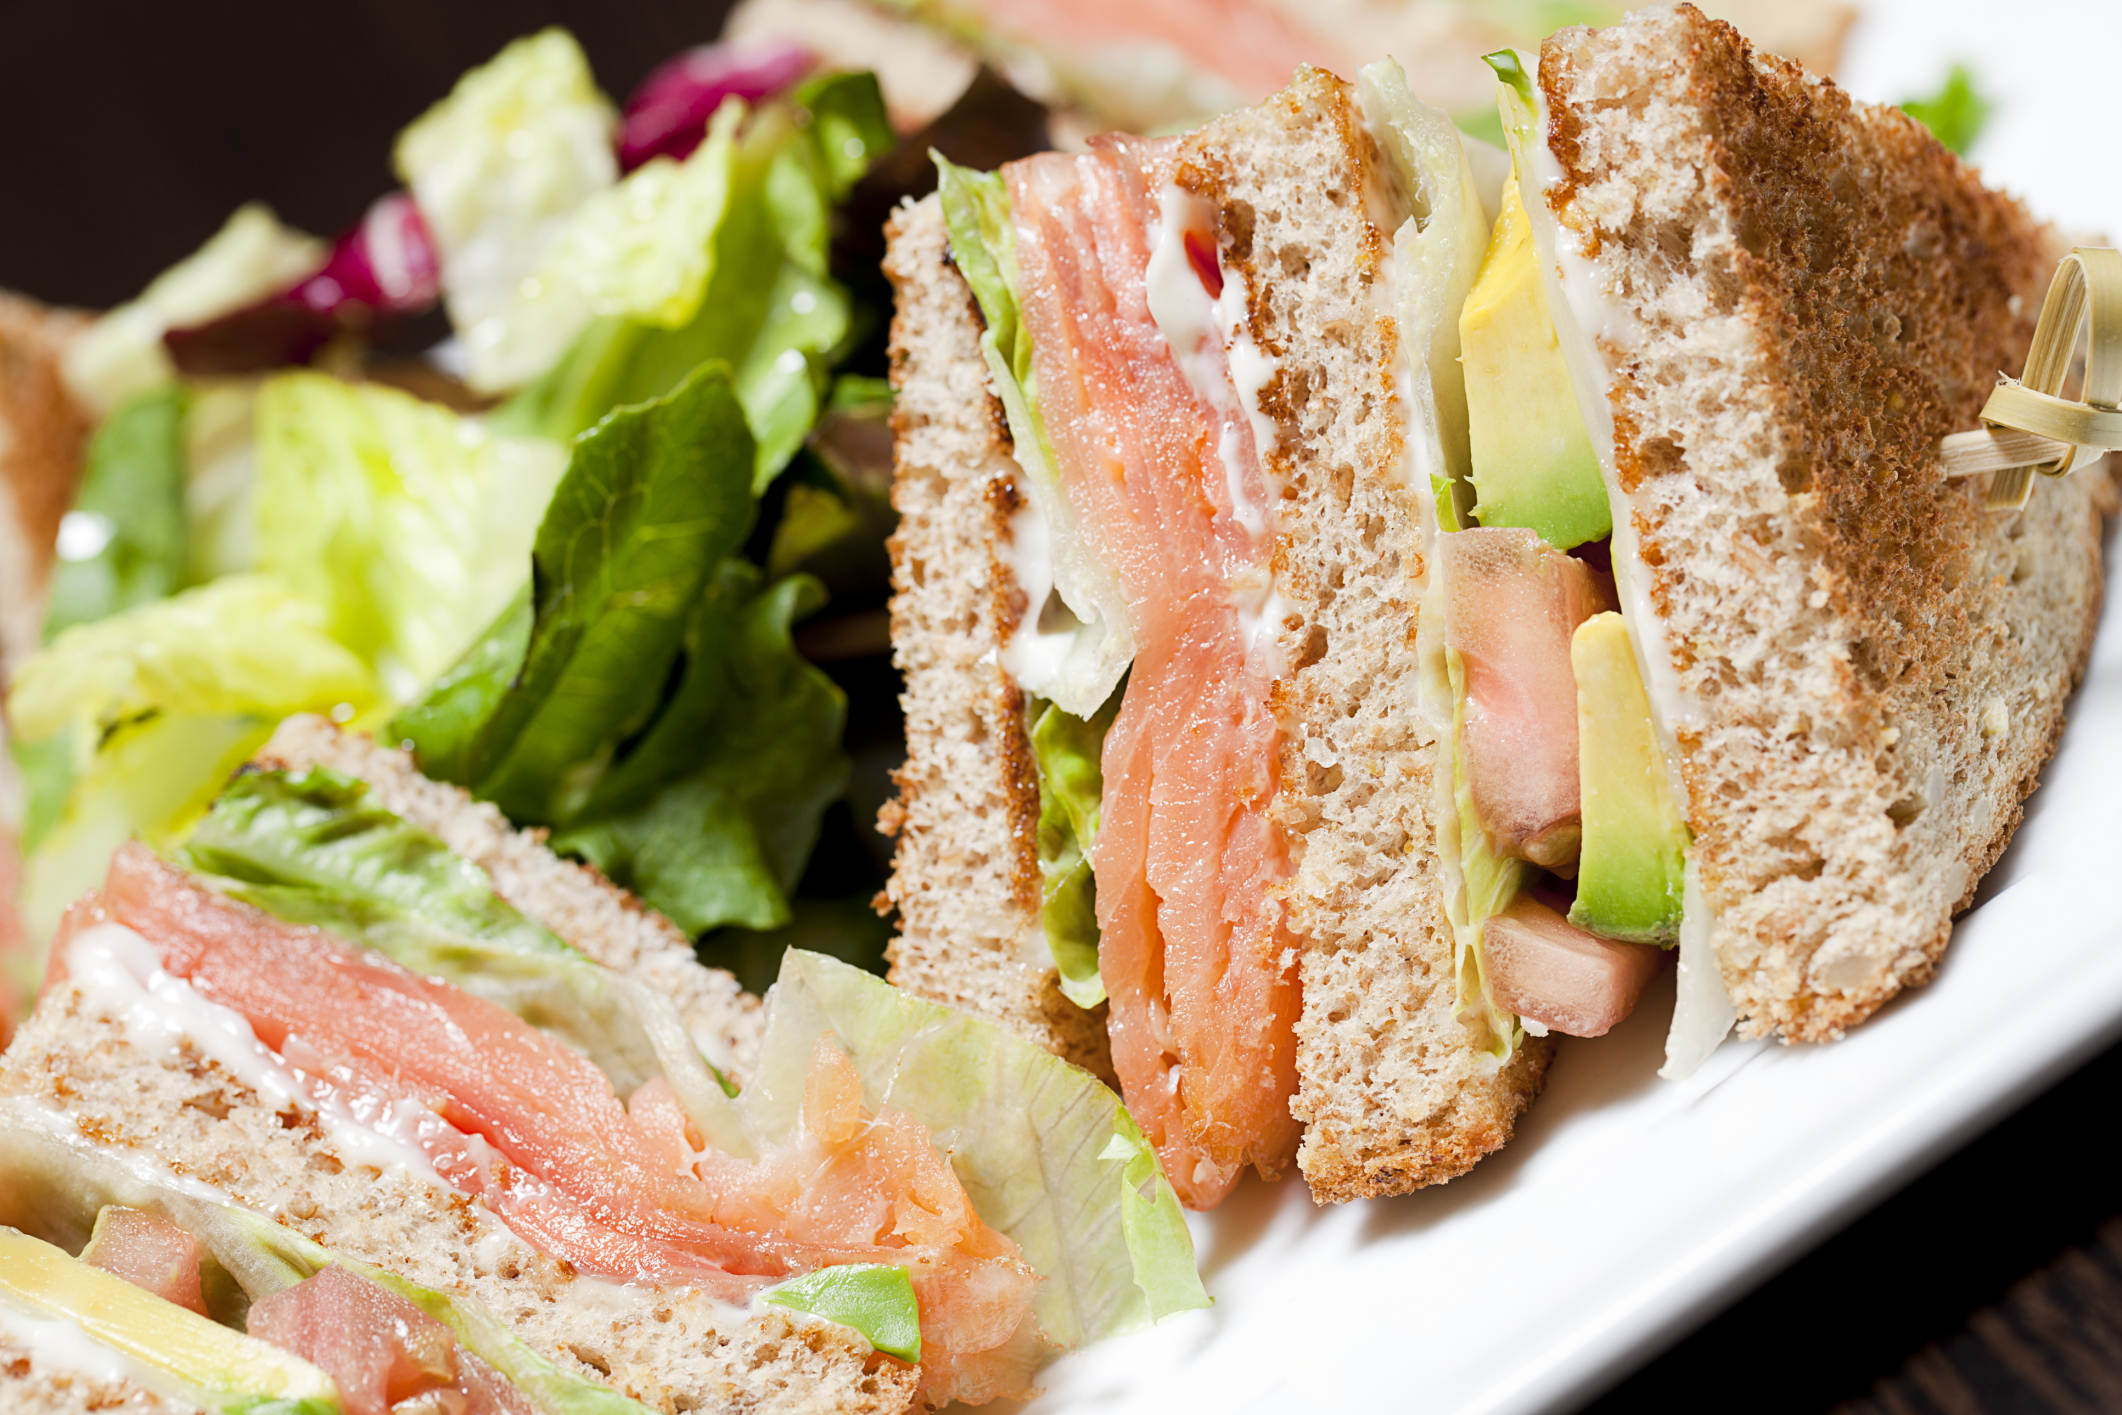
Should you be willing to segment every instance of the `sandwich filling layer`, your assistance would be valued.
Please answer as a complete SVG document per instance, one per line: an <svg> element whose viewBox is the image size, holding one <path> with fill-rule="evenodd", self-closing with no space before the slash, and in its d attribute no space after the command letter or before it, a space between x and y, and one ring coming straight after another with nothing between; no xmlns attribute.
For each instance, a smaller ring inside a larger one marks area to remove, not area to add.
<svg viewBox="0 0 2122 1415"><path fill-rule="evenodd" d="M135 845L118 855L104 890L69 913L49 989L81 984L113 995L130 1030L159 1050L168 1036L147 1036L138 993L195 999L188 1019L165 1008L151 1021L224 1065L292 1112L317 1111L352 1158L395 1164L478 1201L521 1240L582 1272L625 1282L692 1287L734 1304L753 1301L782 1279L824 1268L883 1263L907 1270L920 1315L924 1390L978 1399L1018 1388L1038 1346L1029 1307L1035 1277L1012 1242L983 1223L923 1127L900 1112L867 1112L852 1064L828 1039L819 1040L803 1090L800 1125L788 1141L741 1160L707 1144L666 1079L648 1080L623 1104L595 1063L496 1005L310 928L297 927L211 892ZM70 974L75 965L136 973L134 997L116 997L106 977Z"/></svg>

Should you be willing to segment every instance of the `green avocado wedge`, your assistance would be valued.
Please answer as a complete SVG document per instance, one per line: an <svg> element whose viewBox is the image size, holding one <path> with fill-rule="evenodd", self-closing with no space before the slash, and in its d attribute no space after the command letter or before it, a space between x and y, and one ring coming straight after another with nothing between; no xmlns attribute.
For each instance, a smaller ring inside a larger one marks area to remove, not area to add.
<svg viewBox="0 0 2122 1415"><path fill-rule="evenodd" d="M1649 704L1622 615L1608 611L1586 620L1574 633L1570 652L1578 695L1579 762L1583 818L1576 896L1568 921L1582 929L1619 941L1664 944L1675 943L1683 909L1683 872L1689 833L1674 800L1664 757L1651 718Z"/></svg>

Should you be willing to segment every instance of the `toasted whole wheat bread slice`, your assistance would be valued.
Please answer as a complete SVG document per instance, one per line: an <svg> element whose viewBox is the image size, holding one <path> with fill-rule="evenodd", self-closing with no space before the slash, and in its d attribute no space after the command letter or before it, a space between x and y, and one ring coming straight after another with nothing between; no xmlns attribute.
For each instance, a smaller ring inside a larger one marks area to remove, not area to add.
<svg viewBox="0 0 2122 1415"><path fill-rule="evenodd" d="M1565 178L1547 197L1558 220L1582 241L1606 300L1637 312L1635 335L1606 344L1617 458L1687 709L1677 727L1691 820L1725 980L1746 1034L1832 1040L1933 970L1959 912L2006 845L2063 725L2065 702L2085 664L2101 599L2100 520L2116 499L2104 467L2038 483L2024 513L1985 512L1986 478L1943 483L1935 447L1942 435L1972 426L1997 373L2019 367L2058 249L2051 235L1898 110L1861 103L1785 61L1755 54L1735 30L1684 6L1644 10L1612 30L1563 30L1544 47L1539 79L1550 109L1547 143Z"/></svg>
<svg viewBox="0 0 2122 1415"><path fill-rule="evenodd" d="M1276 515L1275 576L1287 613L1277 632L1290 671L1275 689L1284 732L1278 814L1296 869L1287 891L1292 925L1303 941L1296 1113L1308 1126L1299 1164L1322 1201L1397 1192L1455 1176L1502 1143L1543 1078L1548 1046L1536 1040L1499 1070L1460 1021L1430 815L1436 740L1415 710L1415 612L1424 577L1419 506L1401 478L1402 436L1392 412L1398 339L1379 261L1389 242L1365 217L1365 177L1376 158L1344 82L1307 69L1283 96L1213 123L1183 144L1178 178L1219 210L1225 267L1247 281L1254 342L1280 366L1262 398L1281 435L1266 461L1285 491ZM1036 789L1016 691L994 657L1024 604L993 548L1006 535L1018 470L980 358L978 308L948 260L940 213L931 200L899 214L887 263L900 295L893 342L898 441L895 646L906 681L909 760L887 820L902 830L890 895L902 912L891 980L913 991L997 1017L1074 1060L1086 1050L1079 1027L1094 1020L1059 997L1037 917Z"/></svg>

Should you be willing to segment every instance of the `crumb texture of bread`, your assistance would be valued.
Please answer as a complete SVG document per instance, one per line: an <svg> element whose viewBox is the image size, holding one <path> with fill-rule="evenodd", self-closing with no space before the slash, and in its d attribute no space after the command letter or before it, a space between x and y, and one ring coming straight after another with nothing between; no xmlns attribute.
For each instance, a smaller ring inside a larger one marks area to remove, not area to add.
<svg viewBox="0 0 2122 1415"><path fill-rule="evenodd" d="M2037 483L2024 513L1986 513L1987 478L1944 483L1935 447L1942 435L1972 426L1997 373L2019 367L2059 248L2015 200L1991 190L1904 113L1861 103L1786 61L1754 54L1736 31L1687 6L1647 8L1607 31L1564 30L1546 44L1539 79L1549 107L1548 145L1563 174L1546 199L1588 260L1596 297L1637 316L1603 331L1618 478L1628 500L1680 692L1676 727L1694 837L1723 971L1744 1034L1830 1041L1933 971L1958 912L2006 845L2061 730L2066 701L2085 665L2101 598L2101 513L2113 510L2114 484L2098 469Z"/></svg>
<svg viewBox="0 0 2122 1415"><path fill-rule="evenodd" d="M1298 1028L1299 1090L1292 1107L1306 1127L1299 1165L1322 1202L1396 1193L1456 1177L1503 1143L1543 1080L1549 1048L1535 1040L1500 1068L1461 1021L1432 815L1438 740L1417 708L1416 622L1426 573L1421 492L1405 480L1395 372L1401 354L1385 262L1390 240L1367 216L1365 181L1379 158L1345 82L1312 68L1266 104L1219 118L1183 145L1177 179L1218 207L1224 268L1247 281L1251 339L1277 366L1259 396L1281 435L1265 461L1282 494L1276 515L1275 582L1286 612L1277 634L1290 671L1277 683L1275 707L1284 729L1277 813L1295 864L1287 895L1292 930L1301 938L1304 1005Z"/></svg>
<svg viewBox="0 0 2122 1415"><path fill-rule="evenodd" d="M87 417L65 389L58 364L67 341L88 321L80 312L51 309L22 297L0 291L0 688L5 686L15 665L35 650L40 640L44 598L60 520L73 503L88 429Z"/></svg>
<svg viewBox="0 0 2122 1415"><path fill-rule="evenodd" d="M366 782L384 807L431 834L487 872L496 894L600 963L640 979L672 999L706 1059L741 1081L755 1060L764 1017L758 1000L744 993L730 972L701 965L687 937L673 923L606 879L593 867L560 858L544 846L544 832L514 830L494 805L474 800L459 787L423 777L407 753L337 727L319 716L303 714L285 719L254 760L264 767L322 766Z"/></svg>
<svg viewBox="0 0 2122 1415"><path fill-rule="evenodd" d="M932 196L893 215L885 267L897 296L891 343L895 446L892 629L895 662L903 674L907 760L895 775L900 796L884 810L881 825L898 836L888 895L899 912L899 934L889 949L892 984L996 1022L1108 1080L1112 1074L1102 1008L1085 1012L1063 997L1039 919L1038 794L1019 692L996 657L1023 606L995 546L1006 539L1022 473L1013 459L1002 414L988 387L977 304L953 263L939 201Z"/></svg>
<svg viewBox="0 0 2122 1415"><path fill-rule="evenodd" d="M129 1381L117 1381L68 1369L51 1362L47 1353L39 1353L0 1326L0 1410L9 1415L138 1415L197 1415L198 1407L187 1402L171 1400Z"/></svg>
<svg viewBox="0 0 2122 1415"><path fill-rule="evenodd" d="M515 1236L477 1202L405 1170L346 1162L314 1111L277 1108L187 1041L154 1055L134 1045L122 1019L108 1015L75 984L48 994L0 1062L0 1103L61 1113L84 1141L110 1150L146 1152L173 1173L204 1184L327 1245L432 1287L477 1298L527 1343L568 1371L610 1386L661 1411L788 1412L792 1415L906 1410L913 1400L918 1372L875 1356L853 1332L772 1309L756 1313L715 1300L696 1288L620 1284L584 1277Z"/></svg>

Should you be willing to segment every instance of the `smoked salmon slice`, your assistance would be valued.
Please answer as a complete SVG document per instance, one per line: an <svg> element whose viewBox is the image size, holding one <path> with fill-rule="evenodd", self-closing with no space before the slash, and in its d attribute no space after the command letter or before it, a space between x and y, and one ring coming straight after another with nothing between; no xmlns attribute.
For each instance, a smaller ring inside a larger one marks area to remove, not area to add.
<svg viewBox="0 0 2122 1415"><path fill-rule="evenodd" d="M1247 1163L1271 1177L1290 1163L1300 1134L1288 1105L1295 1088L1294 1025L1300 1006L1293 949L1277 887L1289 872L1285 847L1268 814L1277 778L1278 729L1268 701L1276 672L1268 637L1243 632L1241 586L1266 586L1273 548L1262 512L1272 499L1225 363L1214 363L1221 384L1204 391L1191 383L1151 313L1145 277L1177 141L1110 138L1085 155L1042 154L1002 168L1011 195L1020 312L1031 335L1039 411L1055 453L1056 473L1078 521L1119 579L1128 600L1137 652L1120 711L1106 737L1100 831L1093 851L1102 977L1111 1001L1108 1030L1125 1098L1183 1202L1202 1209L1221 1201ZM1222 286L1210 244L1195 243L1189 262L1211 296Z"/></svg>

